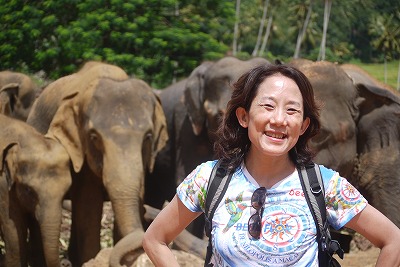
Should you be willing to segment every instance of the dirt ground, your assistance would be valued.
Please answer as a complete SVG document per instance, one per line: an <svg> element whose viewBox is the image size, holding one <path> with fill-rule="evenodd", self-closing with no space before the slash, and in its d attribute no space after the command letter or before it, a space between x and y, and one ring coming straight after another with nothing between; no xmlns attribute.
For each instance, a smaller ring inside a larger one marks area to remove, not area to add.
<svg viewBox="0 0 400 267"><path fill-rule="evenodd" d="M345 253L344 260L341 259L335 256L338 260L342 267L374 267L379 253L379 249L375 247L368 241L360 235L356 235L353 239L350 244L350 253ZM101 232L101 243L103 248L110 247L112 246L112 238L111 240L113 217L113 213L110 204L106 203L104 206L104 213L102 223L103 228ZM147 267L152 266L147 259L143 259L143 264L139 264L138 267ZM67 224L68 222L68 213L65 217ZM202 262L199 266L200 267L204 266ZM64 236L68 235L67 231ZM193 264L196 261L192 261ZM190 266L197 267L192 265Z"/></svg>
<svg viewBox="0 0 400 267"><path fill-rule="evenodd" d="M379 249L375 247L361 236L356 235L350 244L350 253L345 253L344 260L342 260L335 256L338 260L342 267L372 267L374 266L379 253ZM113 212L110 203L105 203L103 211L101 237L101 247L104 249L112 247ZM71 220L69 211L63 210L63 221L61 230L60 245L60 253L61 257L66 255L70 233L69 234ZM141 263L137 263L135 267L149 267L153 266L146 256L141 257ZM203 267L203 263L197 259L198 260L192 259L190 265L181 264L184 266ZM4 266L2 262L4 252L4 244L2 240L0 240L0 267ZM184 258L187 259L189 255L185 255Z"/></svg>

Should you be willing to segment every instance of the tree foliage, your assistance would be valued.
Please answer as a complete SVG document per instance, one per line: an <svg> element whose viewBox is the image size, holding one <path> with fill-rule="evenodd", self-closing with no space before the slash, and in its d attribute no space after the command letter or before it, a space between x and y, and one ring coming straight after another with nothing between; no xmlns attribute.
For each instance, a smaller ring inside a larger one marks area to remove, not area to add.
<svg viewBox="0 0 400 267"><path fill-rule="evenodd" d="M263 44L263 56L268 57L290 58L294 53L299 33L302 29L309 0L269 0L267 17L263 17L263 7L266 0L248 0L244 1L224 0L45 0L38 1L26 0L0 0L0 68L31 72L43 71L50 78L54 79L74 72L87 60L100 60L121 66L130 74L149 82L153 87L162 88L179 79L185 77L204 60L214 60L233 53L236 2L240 2L240 19L238 25L238 33L235 47L238 57L250 58L259 37L261 19L271 22L267 42ZM356 57L366 61L380 60L383 53L393 59L399 58L398 34L400 2L381 0L343 0L333 1L326 41L326 60L343 61ZM316 60L321 42L323 27L324 1L320 0L312 3L312 14L302 37L300 56Z"/></svg>

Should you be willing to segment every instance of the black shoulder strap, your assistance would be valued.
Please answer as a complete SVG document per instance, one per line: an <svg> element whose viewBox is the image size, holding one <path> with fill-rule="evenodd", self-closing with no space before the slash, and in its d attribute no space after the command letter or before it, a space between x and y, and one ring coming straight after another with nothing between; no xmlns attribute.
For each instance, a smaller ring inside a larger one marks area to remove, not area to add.
<svg viewBox="0 0 400 267"><path fill-rule="evenodd" d="M205 202L205 230L206 234L209 239L206 257L204 266L209 266L209 262L211 258L212 252L211 229L212 231L212 219L216 210L226 191L232 176L233 171L228 172L227 169L222 162L222 160L218 160L214 166L212 170L207 188L207 192Z"/></svg>
<svg viewBox="0 0 400 267"><path fill-rule="evenodd" d="M329 230L329 226L326 215L325 196L324 186L319 166L313 163L304 167L298 168L298 171L302 187L305 194L306 200L311 212L317 227L317 236L319 252L318 254L319 266L331 266L331 261L335 261L331 256L336 252L343 260L343 251L337 241L331 241L331 238ZM336 262L335 264L340 265Z"/></svg>

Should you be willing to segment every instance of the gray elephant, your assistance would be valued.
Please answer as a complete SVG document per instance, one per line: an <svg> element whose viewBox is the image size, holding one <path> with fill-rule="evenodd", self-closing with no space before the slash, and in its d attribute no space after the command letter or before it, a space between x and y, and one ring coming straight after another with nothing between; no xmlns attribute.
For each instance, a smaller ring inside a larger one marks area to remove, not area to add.
<svg viewBox="0 0 400 267"><path fill-rule="evenodd" d="M19 72L7 71L0 71L0 102L1 108L0 106L1 113L24 121L27 119L30 110L37 96L40 92L39 88L33 81L30 77L24 74Z"/></svg>
<svg viewBox="0 0 400 267"><path fill-rule="evenodd" d="M70 187L72 180L70 172L70 161L69 156L64 148L57 140L43 136L25 122L0 114L0 123L2 131L0 133L1 154L0 207L0 224L6 252L5 257L5 266L35 266L41 266L56 267L60 266L59 251L59 241L62 216L62 200Z"/></svg>
<svg viewBox="0 0 400 267"><path fill-rule="evenodd" d="M339 171L341 175L346 177L366 196L370 203L392 220L396 225L400 227L400 218L397 208L400 203L393 196L393 192L400 192L400 179L396 170L400 162L398 155L400 147L399 142L400 138L399 129L400 99L399 94L391 90L363 83L353 83L358 79L351 77L340 65L327 62L312 62L297 66L310 80L314 88L316 97L322 102L321 119L321 132L310 143L317 153L315 161Z"/></svg>
<svg viewBox="0 0 400 267"><path fill-rule="evenodd" d="M44 129L48 128L47 135L57 139L66 149L72 161L73 169L72 175L73 181L69 195L72 201L72 220L70 245L68 251L72 264L79 266L95 256L100 249L100 232L103 201L110 200L115 214L115 231L114 242L131 232L136 232L138 237L132 245L133 249L140 249L141 245L144 184L145 173L152 171L156 155L164 146L168 137L165 117L159 99L145 82L135 79L128 79L122 70L115 66L104 64L95 64L91 68L85 67L81 71L66 78L68 82L60 82L61 86L48 87L42 93L34 106L35 110L28 118L28 122L41 124L40 113L46 117L46 110L55 110L55 115L42 121L46 122L51 121L50 125L37 125L38 128ZM63 100L53 96L56 94L63 94ZM100 69L95 76L94 68Z"/></svg>
<svg viewBox="0 0 400 267"><path fill-rule="evenodd" d="M170 138L166 146L157 157L154 172L146 180L146 192L148 192L145 203L154 207L161 208L165 200L170 201L174 195L176 187L196 166L202 162L213 159L213 151L212 134L216 128L220 117L224 112L225 106L230 97L231 91L230 84L236 80L245 71L258 64L269 64L267 60L260 58L255 58L247 61L243 61L233 57L226 57L216 62L205 61L193 70L189 77L158 92L167 119L168 131ZM204 218L201 217L186 228L192 233L199 237L204 235ZM166 177L165 183L161 184L157 181L160 176Z"/></svg>
<svg viewBox="0 0 400 267"><path fill-rule="evenodd" d="M314 160L318 163L339 171L341 175L348 178L352 175L357 154L357 128L356 124L360 117L359 106L363 100L358 94L357 87L346 73L336 64L324 61L316 62L308 62L306 61L301 64L297 64L297 68L301 70L309 79L314 89L316 98L321 104L321 129L319 134L311 140L311 146L317 153Z"/></svg>
<svg viewBox="0 0 400 267"><path fill-rule="evenodd" d="M230 98L231 94L231 83L235 82L242 74L251 68L261 64L270 64L269 61L263 58L254 58L244 61L238 59L234 57L224 57L213 64L205 66L205 70L199 72L195 70L189 77L186 83L185 96L184 102L186 106L192 126L193 130L196 135L200 134L205 126L208 133L210 140L214 139L213 135L218 126L221 117L225 112L226 105Z"/></svg>
<svg viewBox="0 0 400 267"><path fill-rule="evenodd" d="M383 213L400 228L399 198L395 196L400 193L400 171L398 167L400 163L400 95L390 90L370 85L358 84L359 95L365 99L360 108L364 114L358 122L357 127L358 131L357 138L357 150L358 156L352 181L366 198L379 210Z"/></svg>
<svg viewBox="0 0 400 267"><path fill-rule="evenodd" d="M145 202L151 206L160 208L165 200L171 200L175 192L176 186L200 163L213 158L212 132L216 129L217 123L223 113L231 92L230 83L234 82L245 71L258 64L268 64L269 62L262 58L254 58L245 62L233 57L226 57L216 62L205 61L194 69L188 78L184 79L161 90L157 90L167 119L168 131L170 137L165 148L157 155L154 171L146 180L146 189L149 193ZM161 186L158 180L159 175L166 177L165 183Z"/></svg>
<svg viewBox="0 0 400 267"><path fill-rule="evenodd" d="M154 207L161 208L165 201L170 201L175 193L176 187L182 180L189 173L200 163L213 157L212 144L208 139L207 132L205 128L199 133L193 131L192 124L189 118L187 109L184 103L184 93L188 79L184 79L161 90L156 90L157 94L159 95L166 118L169 138L166 145L157 156L155 163L154 170L146 179L146 192L145 203ZM214 63L206 62L196 68L191 75L197 75L202 76L207 68ZM159 176L162 176L164 183L159 183Z"/></svg>

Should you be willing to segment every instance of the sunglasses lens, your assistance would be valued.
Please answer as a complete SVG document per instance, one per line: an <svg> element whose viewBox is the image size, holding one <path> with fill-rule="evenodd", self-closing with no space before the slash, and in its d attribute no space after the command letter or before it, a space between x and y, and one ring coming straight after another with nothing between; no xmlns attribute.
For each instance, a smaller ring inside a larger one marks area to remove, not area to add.
<svg viewBox="0 0 400 267"><path fill-rule="evenodd" d="M248 231L250 235L254 238L258 239L260 238L261 228L261 218L259 214L258 213L254 213L249 219L248 224Z"/></svg>
<svg viewBox="0 0 400 267"><path fill-rule="evenodd" d="M261 187L257 189L256 189L253 194L251 200L251 204L254 209L259 210L264 204L265 203L266 189L265 187Z"/></svg>

